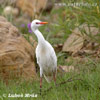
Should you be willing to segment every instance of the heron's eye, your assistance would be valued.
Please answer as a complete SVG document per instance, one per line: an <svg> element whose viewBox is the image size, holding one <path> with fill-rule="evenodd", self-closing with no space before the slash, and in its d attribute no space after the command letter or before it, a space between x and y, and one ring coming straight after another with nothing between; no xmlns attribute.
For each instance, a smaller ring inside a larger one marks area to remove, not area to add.
<svg viewBox="0 0 100 100"><path fill-rule="evenodd" d="M36 24L39 24L37 21Z"/></svg>

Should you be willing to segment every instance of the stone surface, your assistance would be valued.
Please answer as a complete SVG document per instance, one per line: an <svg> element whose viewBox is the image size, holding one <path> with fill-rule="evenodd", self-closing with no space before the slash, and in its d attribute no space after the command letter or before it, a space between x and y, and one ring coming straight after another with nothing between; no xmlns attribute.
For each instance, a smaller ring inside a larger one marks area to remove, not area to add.
<svg viewBox="0 0 100 100"><path fill-rule="evenodd" d="M75 70L74 66L59 66L60 68L61 69L65 72L70 72L75 71Z"/></svg>
<svg viewBox="0 0 100 100"><path fill-rule="evenodd" d="M81 34L77 33L76 35L76 33L72 33L69 37L65 42L63 47L63 51L67 52L71 52L75 53L80 50L83 46L84 39Z"/></svg>
<svg viewBox="0 0 100 100"><path fill-rule="evenodd" d="M25 13L26 13L32 17L36 16L37 14L41 13L40 10L44 9L46 6L47 0L17 0L17 7L18 7Z"/></svg>
<svg viewBox="0 0 100 100"><path fill-rule="evenodd" d="M35 58L34 60L35 52L35 47L32 47L23 36L19 33L18 29L9 22L3 17L0 16L0 76L5 80L15 78L13 79L18 78L20 78L28 80L35 79L37 78L37 76L35 68L35 62L34 64Z"/></svg>
<svg viewBox="0 0 100 100"><path fill-rule="evenodd" d="M95 39L97 34L98 36L99 31L100 30L92 25L88 26L87 24L84 24L82 25L78 28L75 28L72 33L65 42L63 47L63 51L68 52L72 52L74 54L81 50L83 48L87 49L88 48L91 48L92 49L94 45L92 45L92 40L91 42L92 38L94 38L95 36ZM90 41L90 42L85 44L85 41ZM88 47L86 48L84 47Z"/></svg>
<svg viewBox="0 0 100 100"><path fill-rule="evenodd" d="M16 8L11 7L13 6L6 6L3 11L3 14L6 16L10 15L17 16L19 14L19 10Z"/></svg>

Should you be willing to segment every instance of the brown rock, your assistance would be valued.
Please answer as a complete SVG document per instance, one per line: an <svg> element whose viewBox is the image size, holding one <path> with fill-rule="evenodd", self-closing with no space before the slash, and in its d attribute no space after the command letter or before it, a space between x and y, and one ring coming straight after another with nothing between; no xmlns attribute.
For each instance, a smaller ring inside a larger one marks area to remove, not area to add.
<svg viewBox="0 0 100 100"><path fill-rule="evenodd" d="M3 11L3 14L6 16L10 15L17 16L19 14L19 10L16 8L11 7L13 6L6 6Z"/></svg>
<svg viewBox="0 0 100 100"><path fill-rule="evenodd" d="M72 34L71 34L64 44L63 49L63 51L76 53L78 51L83 47L83 44L84 40L81 34L77 33L78 34L74 33Z"/></svg>
<svg viewBox="0 0 100 100"><path fill-rule="evenodd" d="M35 65L34 61L35 61L34 57L35 53L34 54L35 48L32 47L19 32L17 28L10 23L8 22L7 21L5 18L0 16L0 76L5 79L20 78L27 79L25 80L36 79L37 77L37 75L35 69Z"/></svg>
<svg viewBox="0 0 100 100"><path fill-rule="evenodd" d="M68 72L75 71L74 66L60 66L60 70L61 68L64 72Z"/></svg>
<svg viewBox="0 0 100 100"><path fill-rule="evenodd" d="M36 14L39 14L41 9L44 9L46 5L47 1L48 0L17 0L17 7L18 7L25 13L26 13L32 17L36 16Z"/></svg>
<svg viewBox="0 0 100 100"><path fill-rule="evenodd" d="M84 25L79 26L79 28L75 28L72 33L65 42L63 47L63 51L68 52L70 52L74 54L81 50L81 49L85 47L89 49L89 48L93 49L94 48L94 44L93 46L92 43L91 39L92 41L91 36L93 38L94 37L99 33L99 29L97 28L92 25L88 26L87 24L82 24ZM90 42L85 44L85 41L90 41Z"/></svg>

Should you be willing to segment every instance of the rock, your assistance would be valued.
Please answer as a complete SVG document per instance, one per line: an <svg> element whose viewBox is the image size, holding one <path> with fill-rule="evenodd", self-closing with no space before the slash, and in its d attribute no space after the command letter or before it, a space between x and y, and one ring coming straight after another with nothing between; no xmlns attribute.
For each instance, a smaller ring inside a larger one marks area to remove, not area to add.
<svg viewBox="0 0 100 100"><path fill-rule="evenodd" d="M14 16L18 16L19 12L18 8L13 8L12 13Z"/></svg>
<svg viewBox="0 0 100 100"><path fill-rule="evenodd" d="M75 71L74 66L60 66L60 70L61 68L64 72L68 72Z"/></svg>
<svg viewBox="0 0 100 100"><path fill-rule="evenodd" d="M6 15L11 15L12 13L12 7L10 6L6 6L8 7L5 7L3 12L5 16Z"/></svg>
<svg viewBox="0 0 100 100"><path fill-rule="evenodd" d="M0 0L0 6L3 2L4 4L4 0Z"/></svg>
<svg viewBox="0 0 100 100"><path fill-rule="evenodd" d="M19 14L19 10L16 8L10 7L12 6L8 6L4 8L3 14L7 16L10 15L17 16Z"/></svg>
<svg viewBox="0 0 100 100"><path fill-rule="evenodd" d="M88 26L87 24L82 24L84 25L79 26L79 28L75 28L72 33L65 42L62 50L65 52L72 52L74 54L79 51L83 48L87 48L85 47L90 48L94 48L94 45L92 45L93 43L94 42L90 40L92 40L91 37L97 37L95 36L99 33L99 29L95 27L92 25ZM85 41L89 41L89 46L87 42L85 45ZM81 33L82 32L84 33Z"/></svg>
<svg viewBox="0 0 100 100"><path fill-rule="evenodd" d="M84 54L85 53L89 55L91 55L95 53L95 51L91 50L84 50Z"/></svg>
<svg viewBox="0 0 100 100"><path fill-rule="evenodd" d="M50 12L54 6L54 1L52 0L48 0L46 4L46 6L44 10L46 12Z"/></svg>
<svg viewBox="0 0 100 100"><path fill-rule="evenodd" d="M21 9L25 14L26 12L29 16L33 17L42 12L39 12L46 7L47 0L29 0L31 1L27 0L17 0L17 4L16 2L17 7Z"/></svg>
<svg viewBox="0 0 100 100"><path fill-rule="evenodd" d="M33 38L32 36L29 37L29 41L33 46L35 49L37 45L37 43Z"/></svg>
<svg viewBox="0 0 100 100"><path fill-rule="evenodd" d="M61 44L56 44L53 46L56 51L56 52L60 52L62 50L63 44L59 43Z"/></svg>
<svg viewBox="0 0 100 100"><path fill-rule="evenodd" d="M64 44L63 49L64 52L70 52L75 53L80 50L83 46L84 39L81 34L77 33L72 33L69 37Z"/></svg>
<svg viewBox="0 0 100 100"><path fill-rule="evenodd" d="M35 59L34 57L35 55L35 48L32 47L27 41L19 32L17 28L10 23L8 22L7 21L5 18L0 16L0 74L1 78L3 78L5 80L16 78L21 78L26 80L37 79L37 76L35 66L35 61L34 63Z"/></svg>

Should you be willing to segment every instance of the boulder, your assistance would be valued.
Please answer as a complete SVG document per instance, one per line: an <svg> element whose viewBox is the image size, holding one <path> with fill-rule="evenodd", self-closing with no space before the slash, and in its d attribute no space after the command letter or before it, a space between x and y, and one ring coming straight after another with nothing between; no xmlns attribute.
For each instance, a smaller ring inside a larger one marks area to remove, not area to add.
<svg viewBox="0 0 100 100"><path fill-rule="evenodd" d="M28 14L29 16L33 17L39 14L40 13L41 15L41 12L40 11L46 7L47 0L17 0L16 4L18 8L20 8L23 12Z"/></svg>
<svg viewBox="0 0 100 100"><path fill-rule="evenodd" d="M14 26L3 17L0 16L0 77L4 79L5 80L16 78L21 78L26 80L37 79L37 76L35 66L35 57L34 59L35 53L35 47L31 46L28 42L22 35L15 26Z"/></svg>
<svg viewBox="0 0 100 100"><path fill-rule="evenodd" d="M86 49L90 50L95 47L94 46L93 43L94 45L93 41L98 40L96 38L98 37L99 29L92 25L83 24L77 28L75 28L72 32L72 33L67 39L65 42L62 50L65 52L70 52L74 54L78 52L82 49L88 50Z"/></svg>
<svg viewBox="0 0 100 100"><path fill-rule="evenodd" d="M72 33L65 42L63 47L63 51L66 52L71 52L75 53L80 50L83 46L84 40L83 36L79 33Z"/></svg>
<svg viewBox="0 0 100 100"><path fill-rule="evenodd" d="M6 16L12 15L13 16L18 16L19 12L18 8L14 8L11 6L6 6L3 11L3 14Z"/></svg>

